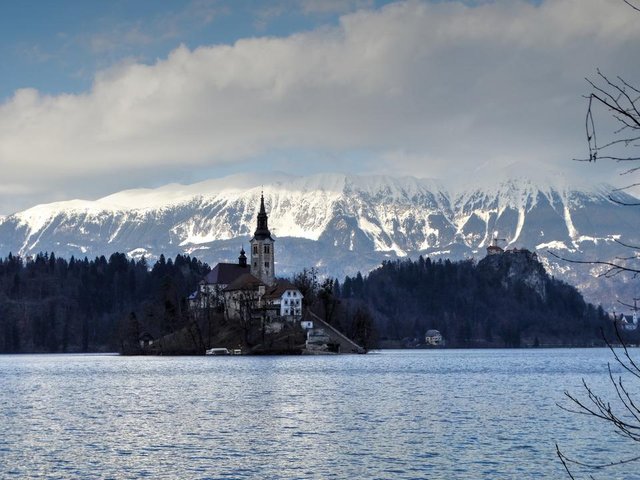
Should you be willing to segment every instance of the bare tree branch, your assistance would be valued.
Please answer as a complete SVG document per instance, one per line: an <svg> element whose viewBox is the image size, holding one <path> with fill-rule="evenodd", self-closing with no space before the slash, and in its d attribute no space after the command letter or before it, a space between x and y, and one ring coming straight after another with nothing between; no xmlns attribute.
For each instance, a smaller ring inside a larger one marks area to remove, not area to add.
<svg viewBox="0 0 640 480"><path fill-rule="evenodd" d="M636 11L640 11L640 7L636 6L637 5L632 4L630 0L623 0L625 4L626 4Z"/></svg>
<svg viewBox="0 0 640 480"><path fill-rule="evenodd" d="M592 92L587 96L588 100L587 111L585 117L585 126L589 157L585 161L595 161L599 159L604 159L619 162L640 161L640 157L634 155L626 156L620 154L616 147L625 148L634 147L639 140L640 120L639 89L631 85L621 77L617 77L613 81L599 70L597 70L598 82L587 78L587 83L592 87ZM597 106L604 107L618 124L618 128L613 131L611 140L601 144L598 140L594 111ZM628 5L635 9L640 11L638 7L625 0Z"/></svg>
<svg viewBox="0 0 640 480"><path fill-rule="evenodd" d="M593 91L585 97L588 101L585 117L585 128L589 158L577 160L594 162L599 159L617 162L640 162L640 156L637 152L640 147L640 89L632 85L619 76L612 80L598 69L596 80L585 79ZM615 348L603 333L603 337L616 362L623 370L621 376L614 376L611 365L607 364L609 381L614 392L614 406L604 397L594 392L583 378L583 398L564 391L570 406L558 405L562 409L571 413L590 416L604 421L613 426L615 433L634 442L640 442L640 409L623 380L623 375L635 382L640 381L640 365L631 355L614 319L614 327L616 339L622 350ZM598 276L611 277L627 271L635 276L640 275L640 247L615 239L619 245L631 249L633 253L627 257L618 257L611 261L570 259L548 250L551 256L570 263L603 266L605 270ZM556 443L556 453L569 477L575 479L569 465L573 465L592 470L599 470L640 461L640 456L633 456L622 460L600 463L580 461L566 456ZM600 108L606 110L608 115L617 125L606 137L596 134L596 111ZM609 195L610 200L618 205L640 206L640 202L616 199L613 195ZM623 0L625 4L640 13L640 0ZM640 166L635 164L620 174L631 175L640 171ZM618 192L640 186L640 182L633 182L629 185L613 191ZM634 311L636 306L634 298Z"/></svg>
<svg viewBox="0 0 640 480"><path fill-rule="evenodd" d="M603 397L593 391L583 378L582 381L585 398L581 399L568 392L564 392L570 403L574 407L557 404L561 409L571 413L590 416L604 421L612 425L616 433L634 442L640 442L640 409L623 381L622 374L615 378L610 364L607 364L608 375L617 399L616 407ZM604 340L614 357L618 365L636 381L640 380L640 366L631 355L625 342L616 324L614 323L615 334L623 353L621 354L606 337L603 332ZM575 479L569 467L570 464L593 470L599 470L640 461L640 456L634 456L624 459L601 463L586 462L569 457L561 451L560 447L556 443L556 452L570 478Z"/></svg>
<svg viewBox="0 0 640 480"><path fill-rule="evenodd" d="M634 305L628 304L618 299L617 302L624 306L631 308L637 308ZM640 300L640 298L634 298L634 300Z"/></svg>
<svg viewBox="0 0 640 480"><path fill-rule="evenodd" d="M547 250L548 254L560 260L571 263L577 264L600 265L608 267L604 272L598 274L598 277L609 278L613 277L623 272L633 273L634 277L640 275L640 267L637 268L609 261L593 260L580 260L568 258L559 255L552 251ZM618 258L618 260L640 260L640 258L634 257L627 258Z"/></svg>

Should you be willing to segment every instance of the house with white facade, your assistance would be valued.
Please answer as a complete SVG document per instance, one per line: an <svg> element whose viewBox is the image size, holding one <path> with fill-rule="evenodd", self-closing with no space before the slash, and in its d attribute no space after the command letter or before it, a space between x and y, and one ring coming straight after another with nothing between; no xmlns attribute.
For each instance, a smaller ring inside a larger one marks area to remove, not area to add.
<svg viewBox="0 0 640 480"><path fill-rule="evenodd" d="M431 329L426 332L425 337L425 344L429 346L438 346L443 345L444 340L443 337L439 331L434 329Z"/></svg>
<svg viewBox="0 0 640 480"><path fill-rule="evenodd" d="M281 317L300 317L302 314L302 308L303 296L297 287L287 280L277 280L275 286L268 291L264 297L265 303Z"/></svg>

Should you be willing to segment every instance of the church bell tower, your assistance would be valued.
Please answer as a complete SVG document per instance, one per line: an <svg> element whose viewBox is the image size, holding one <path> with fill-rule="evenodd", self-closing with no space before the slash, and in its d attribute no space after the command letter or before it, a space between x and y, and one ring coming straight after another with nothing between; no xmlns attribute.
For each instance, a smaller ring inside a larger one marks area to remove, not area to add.
<svg viewBox="0 0 640 480"><path fill-rule="evenodd" d="M275 283L274 246L274 240L271 236L268 226L268 217L266 213L263 194L261 194L260 210L257 217L257 228L254 233L254 235L250 242L251 246L251 274L258 278L267 285L271 285Z"/></svg>

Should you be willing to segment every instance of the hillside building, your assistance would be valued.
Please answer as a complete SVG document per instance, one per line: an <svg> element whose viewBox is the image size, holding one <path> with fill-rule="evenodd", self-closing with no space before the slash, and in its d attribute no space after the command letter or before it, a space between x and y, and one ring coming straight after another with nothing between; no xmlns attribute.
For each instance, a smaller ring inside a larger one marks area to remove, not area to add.
<svg viewBox="0 0 640 480"><path fill-rule="evenodd" d="M537 261L538 258L536 253L524 248L508 248L504 249L498 245L498 241L506 241L506 239L501 239L496 236L492 240L491 244L487 248L487 256L500 255L504 254L515 255L521 255L527 257L528 259Z"/></svg>
<svg viewBox="0 0 640 480"><path fill-rule="evenodd" d="M634 303L633 312L631 315L625 314L617 314L614 309L612 315L612 319L619 329L629 331L634 331L638 329L639 322L638 321L638 313L637 301L638 300L634 299Z"/></svg>

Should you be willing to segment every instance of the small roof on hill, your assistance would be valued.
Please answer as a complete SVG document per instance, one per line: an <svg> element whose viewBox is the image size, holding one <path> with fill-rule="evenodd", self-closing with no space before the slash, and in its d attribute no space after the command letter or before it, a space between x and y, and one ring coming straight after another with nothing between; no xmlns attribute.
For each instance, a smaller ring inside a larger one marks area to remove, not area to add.
<svg viewBox="0 0 640 480"><path fill-rule="evenodd" d="M243 273L225 288L224 291L251 290L256 290L259 286L263 286L265 284L250 273Z"/></svg>
<svg viewBox="0 0 640 480"><path fill-rule="evenodd" d="M293 290L300 291L294 284L287 280L282 279L278 279L273 287L269 290L268 290L264 296L265 299L272 299L279 298L288 290Z"/></svg>
<svg viewBox="0 0 640 480"><path fill-rule="evenodd" d="M236 263L218 263L205 277L205 282L208 284L225 285L229 285L242 275L249 272L250 270L248 266L242 266Z"/></svg>

